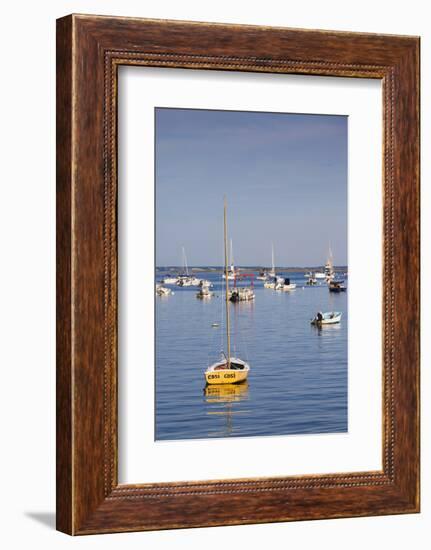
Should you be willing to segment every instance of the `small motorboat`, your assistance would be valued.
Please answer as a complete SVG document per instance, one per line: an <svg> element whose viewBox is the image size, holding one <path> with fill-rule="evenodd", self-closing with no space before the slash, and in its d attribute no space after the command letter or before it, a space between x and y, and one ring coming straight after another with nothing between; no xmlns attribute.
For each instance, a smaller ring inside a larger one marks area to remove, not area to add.
<svg viewBox="0 0 431 550"><path fill-rule="evenodd" d="M232 302L250 301L255 299L255 296L254 292L252 288L240 287L236 287L229 292L229 300Z"/></svg>
<svg viewBox="0 0 431 550"><path fill-rule="evenodd" d="M199 283L199 287L203 288L204 287L210 288L213 287L213 283L209 280L203 279L201 279Z"/></svg>
<svg viewBox="0 0 431 550"><path fill-rule="evenodd" d="M156 295L161 296L165 296L172 295L173 293L171 289L166 287L164 287L160 284L157 284L156 287Z"/></svg>
<svg viewBox="0 0 431 550"><path fill-rule="evenodd" d="M271 289L275 289L277 282L276 278L270 277L272 278L268 278L264 283L264 288Z"/></svg>
<svg viewBox="0 0 431 550"><path fill-rule="evenodd" d="M210 291L210 285L200 285L200 288L196 295L197 298L202 299L209 299L213 297L214 295L214 293Z"/></svg>
<svg viewBox="0 0 431 550"><path fill-rule="evenodd" d="M340 322L342 316L342 312L325 312L327 313L318 312L315 317L311 321L311 325L319 326L335 324Z"/></svg>
<svg viewBox="0 0 431 550"><path fill-rule="evenodd" d="M201 281L201 280L193 276L189 276L187 275L185 276L179 276L176 284L179 286L185 287L192 286L199 286Z"/></svg>
<svg viewBox="0 0 431 550"><path fill-rule="evenodd" d="M332 280L333 281L329 281L328 285L329 291L334 292L342 292L346 291L346 286L342 283L344 283L344 281L340 281Z"/></svg>
<svg viewBox="0 0 431 550"><path fill-rule="evenodd" d="M275 287L275 290L290 291L295 290L297 285L295 283L291 283L289 278L279 278Z"/></svg>

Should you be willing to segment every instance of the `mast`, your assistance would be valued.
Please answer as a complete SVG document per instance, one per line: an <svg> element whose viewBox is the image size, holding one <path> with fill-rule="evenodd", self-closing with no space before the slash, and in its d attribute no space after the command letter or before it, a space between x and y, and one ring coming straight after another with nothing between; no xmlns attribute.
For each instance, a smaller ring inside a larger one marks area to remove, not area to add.
<svg viewBox="0 0 431 550"><path fill-rule="evenodd" d="M233 249L233 243L231 238L230 240L230 264L232 272L234 272L234 266Z"/></svg>
<svg viewBox="0 0 431 550"><path fill-rule="evenodd" d="M328 260L327 262L330 267L331 271L333 270L333 256L331 247L331 243L329 241Z"/></svg>
<svg viewBox="0 0 431 550"><path fill-rule="evenodd" d="M229 304L229 290L228 267L228 258L227 235L227 201L225 196L224 201L224 242L225 264L225 269L226 291L226 320L227 342L227 368L230 369L230 327Z"/></svg>
<svg viewBox="0 0 431 550"><path fill-rule="evenodd" d="M274 245L272 242L272 273L276 274L275 273L275 268L274 251Z"/></svg>
<svg viewBox="0 0 431 550"><path fill-rule="evenodd" d="M188 270L187 260L184 246L182 247L183 255L183 262L185 270L187 276L189 275Z"/></svg>

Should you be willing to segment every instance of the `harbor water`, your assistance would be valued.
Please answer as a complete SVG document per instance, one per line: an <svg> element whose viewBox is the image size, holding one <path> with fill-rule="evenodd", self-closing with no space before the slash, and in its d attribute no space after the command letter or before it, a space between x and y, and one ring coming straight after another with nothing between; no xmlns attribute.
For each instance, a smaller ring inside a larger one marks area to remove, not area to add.
<svg viewBox="0 0 431 550"><path fill-rule="evenodd" d="M198 288L170 286L175 294L156 298L156 386L155 397L156 419L156 440L332 433L346 432L348 428L347 394L348 386L348 292L334 293L329 291L324 281L315 286L307 287L304 271L283 274L298 286L295 291L285 292L264 288L262 281L254 281L255 301L230 304L232 355L248 361L251 369L246 384L205 387L204 372L208 365L219 359L221 350L226 351L224 284L220 273L202 272L195 275L213 282L213 299L203 300L195 298ZM319 328L311 325L310 320L319 311L340 311L343 315L340 323Z"/></svg>

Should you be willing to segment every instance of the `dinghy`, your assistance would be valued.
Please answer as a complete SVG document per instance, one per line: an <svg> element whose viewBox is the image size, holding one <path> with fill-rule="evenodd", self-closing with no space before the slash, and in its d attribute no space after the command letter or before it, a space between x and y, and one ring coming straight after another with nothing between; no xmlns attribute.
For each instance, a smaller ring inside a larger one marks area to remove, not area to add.
<svg viewBox="0 0 431 550"><path fill-rule="evenodd" d="M156 287L156 295L161 296L167 296L173 294L172 290L170 288L164 287L160 284L157 284Z"/></svg>
<svg viewBox="0 0 431 550"><path fill-rule="evenodd" d="M318 312L315 317L311 320L311 324L318 326L328 325L335 324L340 322L342 316L342 312L325 312L327 313Z"/></svg>
<svg viewBox="0 0 431 550"><path fill-rule="evenodd" d="M346 287L343 283L345 282L343 281L339 281L333 280L328 283L328 287L330 292L335 292L337 293L346 291Z"/></svg>

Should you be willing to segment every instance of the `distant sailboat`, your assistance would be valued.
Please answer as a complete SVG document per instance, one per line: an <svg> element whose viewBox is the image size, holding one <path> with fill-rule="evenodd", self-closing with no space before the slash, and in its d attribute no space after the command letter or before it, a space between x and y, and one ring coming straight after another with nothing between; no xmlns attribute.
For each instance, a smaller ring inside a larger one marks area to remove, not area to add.
<svg viewBox="0 0 431 550"><path fill-rule="evenodd" d="M325 265L325 269L324 271L326 280L328 283L332 280L334 279L335 273L333 265L333 256L331 248L331 246L329 243L329 248L327 261Z"/></svg>
<svg viewBox="0 0 431 550"><path fill-rule="evenodd" d="M271 277L276 277L275 266L275 258L274 249L274 245L272 242L272 266L271 271L268 272L268 276Z"/></svg>
<svg viewBox="0 0 431 550"><path fill-rule="evenodd" d="M189 286L199 286L201 280L189 274L185 249L183 246L182 248L183 273L178 276L176 285L184 287Z"/></svg>
<svg viewBox="0 0 431 550"><path fill-rule="evenodd" d="M246 380L250 369L248 363L241 359L237 358L231 356L230 314L229 293L228 261L227 242L227 203L225 198L224 205L224 240L225 262L225 277L226 283L225 296L226 318L226 352L222 352L223 358L219 361L211 365L206 369L205 374L206 383L211 385L220 384L234 384L242 382Z"/></svg>
<svg viewBox="0 0 431 550"><path fill-rule="evenodd" d="M230 240L230 266L227 272L228 273L223 273L223 279L234 280L238 270L235 269L233 254L233 243L231 238Z"/></svg>
<svg viewBox="0 0 431 550"><path fill-rule="evenodd" d="M281 282L280 280L279 282L275 271L275 262L274 247L273 242L271 246L272 250L272 264L271 271L268 272L266 281L264 282L264 286L265 288L274 289L276 288L277 284Z"/></svg>

